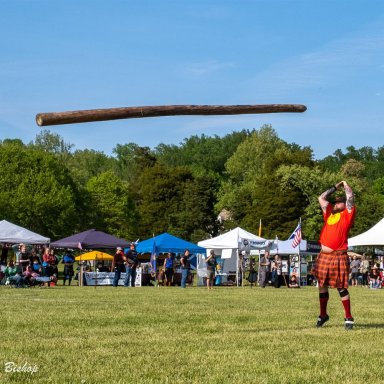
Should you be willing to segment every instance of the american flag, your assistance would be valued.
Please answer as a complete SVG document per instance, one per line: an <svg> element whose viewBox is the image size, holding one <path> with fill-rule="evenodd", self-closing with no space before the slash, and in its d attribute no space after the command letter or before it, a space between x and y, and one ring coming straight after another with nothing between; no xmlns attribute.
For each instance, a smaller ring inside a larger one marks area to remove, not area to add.
<svg viewBox="0 0 384 384"><path fill-rule="evenodd" d="M302 239L301 222L299 222L296 228L291 235L288 240L292 240L292 247L295 248L299 245Z"/></svg>

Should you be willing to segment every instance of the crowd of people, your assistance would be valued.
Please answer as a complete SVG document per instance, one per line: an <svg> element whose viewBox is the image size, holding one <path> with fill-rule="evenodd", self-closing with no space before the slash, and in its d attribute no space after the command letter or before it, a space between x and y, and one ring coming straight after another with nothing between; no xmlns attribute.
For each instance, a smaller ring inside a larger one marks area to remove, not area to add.
<svg viewBox="0 0 384 384"><path fill-rule="evenodd" d="M75 277L74 265L75 261L73 253L68 250L64 252L63 256L57 257L54 249L47 246L31 246L24 244L11 245L2 243L1 250L1 259L0 263L3 267L0 273L0 283L5 284L11 284L17 287L36 285L49 286L57 284L59 274L58 269L59 262L63 264L61 277L63 285L70 285ZM283 285L290 288L300 288L300 282L296 274L284 275L282 271L282 260L279 255L271 256L267 250L260 258L257 270L257 263L251 260L249 268L249 275L247 279L251 284L256 283L263 288L269 285L278 288ZM136 244L132 243L126 253L118 246L111 266L106 266L102 263L97 264L97 271L102 272L114 272L113 286L117 286L122 272L125 272L124 287L135 287L137 269L140 264L138 255L136 251ZM384 273L377 263L372 263L364 253L361 258L355 255L349 258L350 266L349 285L378 289L384 287ZM174 285L175 268L180 268L181 272L180 286L184 288L191 282L190 254L187 249L177 262L174 255L170 250L165 256L159 267L159 271L152 271L153 279L157 284L167 286ZM207 275L204 280L208 289L212 289L215 284L215 277L219 263L213 249L203 261L206 265ZM16 260L9 256L9 250L12 250Z"/></svg>
<svg viewBox="0 0 384 384"><path fill-rule="evenodd" d="M13 285L18 288L22 287L35 285L46 286L56 285L59 273L58 268L59 260L55 253L54 249L47 246L31 246L21 243L13 245L7 244L2 244L1 264L5 267L1 269L0 276L0 281L4 284L9 285ZM74 275L74 271L73 267L75 260L70 250L63 255L62 261L64 265L63 276L63 285L68 281L68 285L70 285ZM9 250L13 251L14 257L9 257Z"/></svg>

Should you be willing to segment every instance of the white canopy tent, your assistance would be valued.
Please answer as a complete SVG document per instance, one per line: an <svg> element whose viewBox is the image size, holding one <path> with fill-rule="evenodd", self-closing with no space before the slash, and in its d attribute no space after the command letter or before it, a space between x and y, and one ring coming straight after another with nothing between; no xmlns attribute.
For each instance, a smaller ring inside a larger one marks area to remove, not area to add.
<svg viewBox="0 0 384 384"><path fill-rule="evenodd" d="M40 235L22 227L16 225L5 220L1 220L0 223L0 242L6 243L10 243L14 244L17 243L40 244L50 244L50 238L44 237Z"/></svg>
<svg viewBox="0 0 384 384"><path fill-rule="evenodd" d="M239 258L239 251L248 250L252 248L264 248L270 245L270 241L246 231L239 227L238 227L230 231L216 237L198 242L198 245L207 249L207 251L214 250L216 255L220 255L223 260L224 258L224 265L223 272L226 273L236 270L236 281L238 286Z"/></svg>
<svg viewBox="0 0 384 384"><path fill-rule="evenodd" d="M348 239L348 247L359 246L371 246L384 245L384 217L375 225L367 231L358 235Z"/></svg>
<svg viewBox="0 0 384 384"><path fill-rule="evenodd" d="M267 240L263 238L246 231L238 226L237 228L216 237L198 242L199 246L209 249L231 249L242 250L250 246L250 243L255 244L264 244Z"/></svg>

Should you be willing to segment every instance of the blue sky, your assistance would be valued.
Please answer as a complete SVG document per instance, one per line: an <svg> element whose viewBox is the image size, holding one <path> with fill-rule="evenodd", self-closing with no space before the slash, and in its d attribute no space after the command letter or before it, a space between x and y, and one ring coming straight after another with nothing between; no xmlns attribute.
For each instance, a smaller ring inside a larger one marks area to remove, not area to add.
<svg viewBox="0 0 384 384"><path fill-rule="evenodd" d="M55 126L43 128L59 134L76 149L90 148L110 154L116 145L132 142L153 148L161 143L178 144L191 135L223 135L237 130L259 128L264 124L271 124L281 139L313 148L315 158L322 158L333 153L338 148L370 146L374 148L384 145L384 1L380 0L189 0L138 0L134 1L98 0L0 0L0 139L19 138L28 144L42 129L35 124L35 114L44 112L151 105L186 104L261 104L290 103L305 104L308 109L305 113L223 116L165 117Z"/></svg>

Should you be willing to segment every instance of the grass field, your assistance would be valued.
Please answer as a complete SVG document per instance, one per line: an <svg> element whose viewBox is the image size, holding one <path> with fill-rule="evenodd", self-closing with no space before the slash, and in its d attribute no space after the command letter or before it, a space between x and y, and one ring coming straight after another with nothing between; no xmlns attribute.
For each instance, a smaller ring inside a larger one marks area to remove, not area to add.
<svg viewBox="0 0 384 384"><path fill-rule="evenodd" d="M1 305L1 346L0 353L3 366L0 370L0 383L319 383L384 383L383 351L384 309L384 290L371 290L358 287L350 288L352 299L352 309L356 324L354 331L344 331L342 308L337 291L331 291L329 305L330 320L321 330L314 327L318 312L318 295L315 287L307 287L300 289L275 288L221 287L208 292L205 288L158 288L66 287L14 289L2 285L0 289ZM10 372L10 370L34 370L38 372Z"/></svg>

